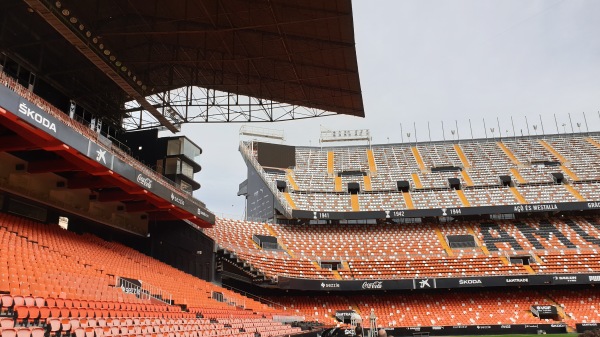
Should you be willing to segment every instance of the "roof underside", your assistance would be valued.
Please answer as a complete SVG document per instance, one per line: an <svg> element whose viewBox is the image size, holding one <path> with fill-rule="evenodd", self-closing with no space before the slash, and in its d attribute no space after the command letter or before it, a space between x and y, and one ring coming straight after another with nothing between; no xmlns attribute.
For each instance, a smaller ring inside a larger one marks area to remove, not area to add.
<svg viewBox="0 0 600 337"><path fill-rule="evenodd" d="M355 47L351 0L229 0L209 1L187 0L174 1L166 0L61 0L61 9L69 9L70 17L77 18L77 25L83 24L106 50L144 83L145 90L140 87L136 89L144 96L188 86L194 86L355 116L364 116ZM28 64L40 76L85 107L96 110L121 111L125 102L132 99L131 94L123 91L110 77L59 33L37 9L33 12L28 11L29 5L22 0L5 0L0 3L0 18L5 21L0 38L0 50ZM47 7L56 6L56 1L36 0L40 4Z"/></svg>

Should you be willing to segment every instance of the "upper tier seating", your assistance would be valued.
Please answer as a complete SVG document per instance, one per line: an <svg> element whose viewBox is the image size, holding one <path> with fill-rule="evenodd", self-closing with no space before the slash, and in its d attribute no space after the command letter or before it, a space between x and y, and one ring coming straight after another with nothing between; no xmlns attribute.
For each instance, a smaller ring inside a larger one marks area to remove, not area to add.
<svg viewBox="0 0 600 337"><path fill-rule="evenodd" d="M336 212L441 208L448 207L480 206L585 201L597 201L600 194L595 192L594 186L600 182L600 135L575 134L515 138L467 140L429 143L376 145L370 147L358 146L324 148L296 147L296 166L290 168L288 175L266 175L267 180L288 180L288 186L298 185L288 190L296 209L315 211ZM360 185L358 209L352 202L347 187L351 181ZM448 179L459 179L464 195L464 200L451 188ZM411 192L404 196L398 190L397 181L407 181ZM510 176L515 191L501 185L500 176ZM344 171L360 171L366 175L336 177ZM564 178L562 182L556 180L561 173ZM405 202L409 195L413 202ZM248 142L241 146L250 146Z"/></svg>

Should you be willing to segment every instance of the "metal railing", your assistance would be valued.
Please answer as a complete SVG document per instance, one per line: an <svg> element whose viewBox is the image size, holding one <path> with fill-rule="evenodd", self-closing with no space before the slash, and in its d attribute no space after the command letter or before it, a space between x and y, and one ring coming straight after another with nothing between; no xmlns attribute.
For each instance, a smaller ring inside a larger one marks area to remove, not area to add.
<svg viewBox="0 0 600 337"><path fill-rule="evenodd" d="M249 298L273 308L280 310L286 310L286 307L280 304L273 301L271 301L262 297L255 295L252 294L231 286L227 285L222 285L223 288L233 291L242 295L248 298Z"/></svg>
<svg viewBox="0 0 600 337"><path fill-rule="evenodd" d="M139 298L143 300L149 300L153 299L169 305L173 305L173 298L171 293L165 291L160 288L147 283L143 283L140 280L140 285L136 284L121 277L117 277L115 286L121 288L122 291L127 294L132 294Z"/></svg>

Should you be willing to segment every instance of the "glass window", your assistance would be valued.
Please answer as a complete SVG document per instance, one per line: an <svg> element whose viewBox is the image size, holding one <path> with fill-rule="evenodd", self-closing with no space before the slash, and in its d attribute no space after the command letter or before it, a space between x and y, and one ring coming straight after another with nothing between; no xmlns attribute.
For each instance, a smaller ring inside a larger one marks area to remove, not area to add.
<svg viewBox="0 0 600 337"><path fill-rule="evenodd" d="M167 148L167 156L170 156L177 155L181 154L181 140L182 139L178 138L176 139L172 139L168 141Z"/></svg>
<svg viewBox="0 0 600 337"><path fill-rule="evenodd" d="M181 173L187 177L191 179L193 179L194 172L193 171L193 167L187 163L182 161L181 164Z"/></svg>
<svg viewBox="0 0 600 337"><path fill-rule="evenodd" d="M198 162L201 151L198 147L188 140L184 138L182 138L183 142L183 154L190 159L191 159L195 162Z"/></svg>
<svg viewBox="0 0 600 337"><path fill-rule="evenodd" d="M165 161L165 169L164 174L169 175L175 174L179 174L180 173L180 169L179 164L180 160L177 158L167 158Z"/></svg>
<svg viewBox="0 0 600 337"><path fill-rule="evenodd" d="M184 191L191 194L193 192L192 185L191 185L184 181L180 181L180 188Z"/></svg>

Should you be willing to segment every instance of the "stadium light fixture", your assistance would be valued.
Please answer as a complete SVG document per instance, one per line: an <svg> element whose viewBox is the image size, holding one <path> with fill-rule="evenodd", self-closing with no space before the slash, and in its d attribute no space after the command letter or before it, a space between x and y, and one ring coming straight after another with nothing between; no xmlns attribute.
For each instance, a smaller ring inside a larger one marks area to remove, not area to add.
<svg viewBox="0 0 600 337"><path fill-rule="evenodd" d="M256 127L244 125L240 128L239 135L242 136L257 137L278 140L284 142L285 140L284 131L282 130L266 128Z"/></svg>
<svg viewBox="0 0 600 337"><path fill-rule="evenodd" d="M370 144L371 141L370 130L366 129L346 130L331 130L321 127L320 143L331 142L337 142L360 141L366 141Z"/></svg>

